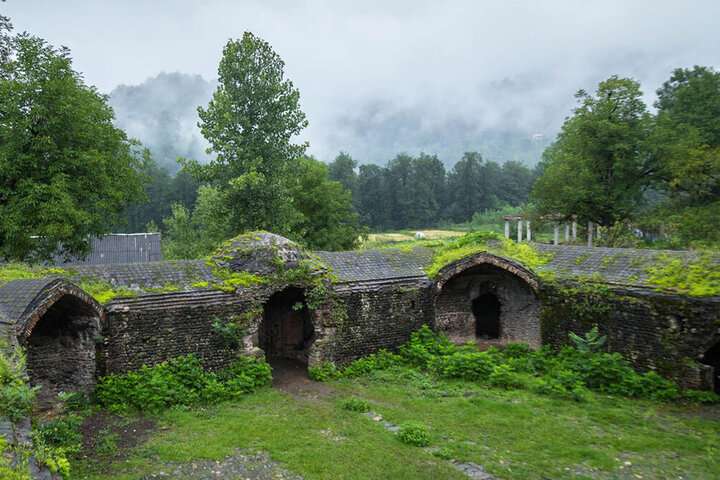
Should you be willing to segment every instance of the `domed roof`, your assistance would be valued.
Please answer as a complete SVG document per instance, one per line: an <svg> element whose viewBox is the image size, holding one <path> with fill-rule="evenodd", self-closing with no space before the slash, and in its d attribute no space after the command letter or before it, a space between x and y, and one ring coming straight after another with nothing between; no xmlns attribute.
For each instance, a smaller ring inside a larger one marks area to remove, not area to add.
<svg viewBox="0 0 720 480"><path fill-rule="evenodd" d="M305 256L300 245L284 237L268 232L259 231L242 234L226 242L213 255L212 260L218 267L227 268L233 271L244 271L256 274L270 274L276 272L279 267L290 268L296 267Z"/></svg>

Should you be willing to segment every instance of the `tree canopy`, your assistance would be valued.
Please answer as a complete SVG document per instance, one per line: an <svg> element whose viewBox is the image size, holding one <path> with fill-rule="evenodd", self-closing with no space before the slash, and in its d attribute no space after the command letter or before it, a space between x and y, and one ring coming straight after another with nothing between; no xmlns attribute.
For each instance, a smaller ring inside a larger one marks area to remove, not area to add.
<svg viewBox="0 0 720 480"><path fill-rule="evenodd" d="M643 100L639 84L635 80L614 76L600 83L594 96L582 90L577 93L578 105L573 115L566 120L555 142L543 154L543 174L533 186L533 197L541 213L572 215L606 226L631 218L642 200L644 191L651 183L657 168L648 150L648 141L652 126L652 119Z"/></svg>
<svg viewBox="0 0 720 480"><path fill-rule="evenodd" d="M288 181L299 157L304 154L307 145L293 143L293 137L299 134L308 123L299 105L300 93L284 75L284 62L268 43L247 31L240 40L230 40L226 45L218 68L219 84L207 108L198 108L201 131L211 146L210 150L215 156L207 166L194 162L186 162L187 168L201 181L211 183L221 191L229 214L229 226L235 232L263 229L286 235L292 234L294 224L299 218L298 212L293 208Z"/></svg>
<svg viewBox="0 0 720 480"><path fill-rule="evenodd" d="M55 48L40 38L28 34L10 35L8 22L2 22L0 40L0 132L0 257L8 259L48 258L59 251L67 255L85 253L89 247L89 237L106 233L118 222L126 205L141 196L143 155L142 149L128 140L123 132L113 126L113 112L104 96L85 84L80 74L73 70L70 52L64 48Z"/></svg>

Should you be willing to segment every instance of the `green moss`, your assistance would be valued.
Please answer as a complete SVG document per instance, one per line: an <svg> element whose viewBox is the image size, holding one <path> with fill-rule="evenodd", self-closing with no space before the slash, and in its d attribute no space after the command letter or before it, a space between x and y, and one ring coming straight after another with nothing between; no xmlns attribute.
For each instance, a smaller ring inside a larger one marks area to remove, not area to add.
<svg viewBox="0 0 720 480"><path fill-rule="evenodd" d="M581 265L590 258L591 255L586 253L586 254L579 255L579 256L575 258L574 263L579 266Z"/></svg>
<svg viewBox="0 0 720 480"><path fill-rule="evenodd" d="M707 296L720 296L720 266L717 262L717 258L708 252L699 255L693 260L685 261L679 258L673 258L668 255L659 255L656 259L655 263L646 269L648 283L660 289L672 290L692 296L702 297Z"/></svg>
<svg viewBox="0 0 720 480"><path fill-rule="evenodd" d="M12 281L30 279L36 279L53 276L67 276L68 272L64 269L55 267L33 266L21 263L12 263L0 265L0 286Z"/></svg>
<svg viewBox="0 0 720 480"><path fill-rule="evenodd" d="M82 278L78 283L78 287L94 298L98 303L103 304L107 303L117 298L129 298L137 296L137 292L125 287L114 287L109 283L104 281L91 278Z"/></svg>
<svg viewBox="0 0 720 480"><path fill-rule="evenodd" d="M529 243L517 243L492 232L475 232L452 240L435 249L435 253L431 265L426 268L426 273L433 279L441 269L450 264L463 258L479 253L486 252L517 261L529 269L534 269L546 264L551 260L553 256L542 254Z"/></svg>
<svg viewBox="0 0 720 480"><path fill-rule="evenodd" d="M601 268L606 269L610 267L616 263L618 258L617 255L609 255L604 257L603 257L601 261Z"/></svg>
<svg viewBox="0 0 720 480"><path fill-rule="evenodd" d="M143 289L144 292L151 293L168 293L177 292L183 289L179 285L173 284L166 284L159 287L148 287Z"/></svg>

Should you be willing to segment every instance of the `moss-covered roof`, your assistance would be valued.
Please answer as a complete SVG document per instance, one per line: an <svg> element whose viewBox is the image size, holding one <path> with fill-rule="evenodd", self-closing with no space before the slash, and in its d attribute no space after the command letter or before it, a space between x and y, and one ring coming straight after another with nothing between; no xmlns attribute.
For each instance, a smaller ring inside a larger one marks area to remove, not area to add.
<svg viewBox="0 0 720 480"><path fill-rule="evenodd" d="M248 247L259 240L263 249L270 248L287 267L301 257L308 257L329 271L334 282L344 284L384 283L409 279L428 280L428 273L445 257L448 263L455 261L453 248L435 249L427 248L401 249L389 248L341 252L302 252L295 244L280 237L268 234L260 239L234 239L226 244L212 260L162 261L144 263L76 266L63 275L103 303L122 296L205 290L225 286L245 288L244 278L229 277L232 283L228 283L227 270L239 271L242 277L245 266L254 272L261 271L269 263L252 260L265 256L253 257ZM531 268L542 278L575 278L641 288L666 289L698 296L720 296L720 255L683 251L668 251L537 244L494 247L490 243L487 252L510 258ZM35 290L42 287L49 279L18 279L0 286L0 324L7 323L29 300ZM460 243L457 253L464 255L483 243ZM58 271L41 269L31 272L36 277L41 275L58 276ZM528 265L523 259L543 258L534 265ZM109 288L118 290L108 294ZM279 263L277 257L270 262Z"/></svg>

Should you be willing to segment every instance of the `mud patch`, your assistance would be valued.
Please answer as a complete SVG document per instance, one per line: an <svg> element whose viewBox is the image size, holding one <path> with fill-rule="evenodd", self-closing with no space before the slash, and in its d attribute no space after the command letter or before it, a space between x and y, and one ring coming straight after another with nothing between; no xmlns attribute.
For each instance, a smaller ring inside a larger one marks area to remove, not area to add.
<svg viewBox="0 0 720 480"><path fill-rule="evenodd" d="M308 375L306 366L300 362L286 359L275 359L271 361L273 379L272 384L274 388L290 394L297 397L314 398L319 398L327 396L333 393L333 389L324 383L311 380Z"/></svg>
<svg viewBox="0 0 720 480"><path fill-rule="evenodd" d="M98 411L85 418L81 428L83 439L82 451L78 457L97 465L101 465L126 458L133 448L145 442L156 427L155 421L145 417L124 417L103 411Z"/></svg>

